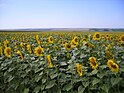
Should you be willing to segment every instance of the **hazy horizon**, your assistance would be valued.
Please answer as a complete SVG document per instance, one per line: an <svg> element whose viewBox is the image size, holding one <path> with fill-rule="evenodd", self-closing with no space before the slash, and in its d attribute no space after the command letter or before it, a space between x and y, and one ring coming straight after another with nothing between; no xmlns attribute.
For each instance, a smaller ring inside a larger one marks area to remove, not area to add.
<svg viewBox="0 0 124 93"><path fill-rule="evenodd" d="M35 29L42 28L67 28L122 28L123 30L124 26L124 5L124 0L0 0L0 29L20 29L37 28Z"/></svg>

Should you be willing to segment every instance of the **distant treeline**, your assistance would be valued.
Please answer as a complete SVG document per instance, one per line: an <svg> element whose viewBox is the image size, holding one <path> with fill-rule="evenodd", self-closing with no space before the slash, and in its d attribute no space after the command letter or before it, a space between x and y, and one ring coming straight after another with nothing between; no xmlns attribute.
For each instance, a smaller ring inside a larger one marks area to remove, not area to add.
<svg viewBox="0 0 124 93"><path fill-rule="evenodd" d="M93 31L124 31L124 29L116 29L104 28L93 28L88 30Z"/></svg>

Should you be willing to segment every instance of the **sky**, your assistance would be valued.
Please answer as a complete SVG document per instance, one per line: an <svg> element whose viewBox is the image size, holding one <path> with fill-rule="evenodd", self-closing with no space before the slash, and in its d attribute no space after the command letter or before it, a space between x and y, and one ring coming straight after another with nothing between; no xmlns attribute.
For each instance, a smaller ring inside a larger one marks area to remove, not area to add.
<svg viewBox="0 0 124 93"><path fill-rule="evenodd" d="M31 28L124 28L124 0L0 0L0 29L12 29Z"/></svg>

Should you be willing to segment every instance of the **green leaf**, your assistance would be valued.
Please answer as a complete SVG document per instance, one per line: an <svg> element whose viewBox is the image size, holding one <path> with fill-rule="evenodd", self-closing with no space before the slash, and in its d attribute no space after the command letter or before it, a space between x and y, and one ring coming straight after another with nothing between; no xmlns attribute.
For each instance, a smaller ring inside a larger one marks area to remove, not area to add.
<svg viewBox="0 0 124 93"><path fill-rule="evenodd" d="M24 91L24 93L29 93L29 89L27 88L25 88Z"/></svg>
<svg viewBox="0 0 124 93"><path fill-rule="evenodd" d="M80 52L78 49L76 49L72 51L74 56L78 55Z"/></svg>
<svg viewBox="0 0 124 93"><path fill-rule="evenodd" d="M101 87L106 93L110 92L109 91L110 86L107 84L103 84L103 86Z"/></svg>
<svg viewBox="0 0 124 93"><path fill-rule="evenodd" d="M45 85L42 84L40 89L43 90L44 90L45 86Z"/></svg>
<svg viewBox="0 0 124 93"><path fill-rule="evenodd" d="M14 77L15 76L10 76L8 80L9 83Z"/></svg>
<svg viewBox="0 0 124 93"><path fill-rule="evenodd" d="M94 78L93 83L92 81L93 86L101 81L99 80L101 79Z"/></svg>
<svg viewBox="0 0 124 93"><path fill-rule="evenodd" d="M10 67L12 68L9 68L8 72L10 72L16 68L14 67Z"/></svg>
<svg viewBox="0 0 124 93"><path fill-rule="evenodd" d="M82 58L86 58L87 55L83 54L80 55L81 60Z"/></svg>
<svg viewBox="0 0 124 93"><path fill-rule="evenodd" d="M97 77L102 78L105 76L105 72L101 72L103 73L99 73L98 72Z"/></svg>
<svg viewBox="0 0 124 93"><path fill-rule="evenodd" d="M40 91L40 87L39 86L35 88L34 91L36 93L38 93Z"/></svg>
<svg viewBox="0 0 124 93"><path fill-rule="evenodd" d="M124 56L122 56L122 59L124 59Z"/></svg>
<svg viewBox="0 0 124 93"><path fill-rule="evenodd" d="M35 76L35 81L38 82L42 77L38 75Z"/></svg>
<svg viewBox="0 0 124 93"><path fill-rule="evenodd" d="M101 69L107 68L107 65L103 65L99 67L103 68Z"/></svg>
<svg viewBox="0 0 124 93"><path fill-rule="evenodd" d="M38 68L35 70L35 74L36 73L43 70L45 68Z"/></svg>
<svg viewBox="0 0 124 93"><path fill-rule="evenodd" d="M112 86L113 86L117 84L118 84L121 79L119 78L111 78L111 82Z"/></svg>
<svg viewBox="0 0 124 93"><path fill-rule="evenodd" d="M53 81L49 81L46 87L46 89L48 89L52 88L55 84L55 80L51 80Z"/></svg>
<svg viewBox="0 0 124 93"><path fill-rule="evenodd" d="M82 85L81 84L78 88L78 93L83 93L85 89L85 87L84 89Z"/></svg>
<svg viewBox="0 0 124 93"><path fill-rule="evenodd" d="M62 66L66 66L68 64L65 62L60 62L61 67Z"/></svg>
<svg viewBox="0 0 124 93"><path fill-rule="evenodd" d="M86 88L89 84L89 82L82 82L83 86Z"/></svg>
<svg viewBox="0 0 124 93"><path fill-rule="evenodd" d="M73 87L71 83L67 83L69 84L65 85L63 89L67 91L68 91Z"/></svg>
<svg viewBox="0 0 124 93"><path fill-rule="evenodd" d="M90 73L93 75L97 74L98 70L94 70Z"/></svg>
<svg viewBox="0 0 124 93"><path fill-rule="evenodd" d="M57 77L59 75L57 74L53 74L51 75L50 76L51 80L52 79Z"/></svg>
<svg viewBox="0 0 124 93"><path fill-rule="evenodd" d="M39 73L39 76L42 76L43 74L43 72Z"/></svg>
<svg viewBox="0 0 124 93"><path fill-rule="evenodd" d="M46 79L42 79L42 80L43 85L46 81Z"/></svg>

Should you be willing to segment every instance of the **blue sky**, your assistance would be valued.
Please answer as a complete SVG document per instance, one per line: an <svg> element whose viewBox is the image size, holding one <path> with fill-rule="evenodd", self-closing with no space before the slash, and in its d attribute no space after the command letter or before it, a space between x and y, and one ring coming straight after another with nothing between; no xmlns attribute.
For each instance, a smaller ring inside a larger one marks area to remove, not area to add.
<svg viewBox="0 0 124 93"><path fill-rule="evenodd" d="M0 0L0 29L7 29L26 28L94 28L124 28L124 0Z"/></svg>

